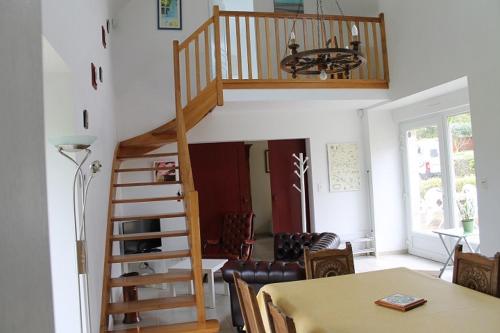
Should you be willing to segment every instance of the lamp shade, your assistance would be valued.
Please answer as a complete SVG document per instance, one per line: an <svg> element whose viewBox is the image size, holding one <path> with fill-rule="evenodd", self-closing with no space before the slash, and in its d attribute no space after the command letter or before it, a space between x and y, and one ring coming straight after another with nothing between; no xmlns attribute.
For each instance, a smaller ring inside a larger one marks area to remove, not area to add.
<svg viewBox="0 0 500 333"><path fill-rule="evenodd" d="M58 149L61 149L67 152L77 152L88 148L96 141L97 137L93 136L83 135L79 135L75 136L64 136L52 138L48 141Z"/></svg>

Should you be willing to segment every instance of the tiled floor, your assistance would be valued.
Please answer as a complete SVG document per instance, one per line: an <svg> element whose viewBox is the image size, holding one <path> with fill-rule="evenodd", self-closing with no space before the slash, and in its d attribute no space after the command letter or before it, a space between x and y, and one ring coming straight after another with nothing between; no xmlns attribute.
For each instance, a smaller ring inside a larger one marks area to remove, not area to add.
<svg viewBox="0 0 500 333"><path fill-rule="evenodd" d="M355 257L355 268L358 273L398 267L405 267L416 270L427 271L432 274L437 274L442 264L433 261L406 254L400 255L389 255L377 257L369 256ZM221 278L219 277L216 282L216 309L207 309L207 318L217 318L221 325L221 333L235 332L232 326L230 311L230 306L229 297L223 294L224 290ZM196 320L194 311L190 309L177 309L175 310L161 311L146 313L142 314L142 325L147 326L155 325L161 323L170 323L190 321ZM272 239L265 238L258 241L254 253L254 258L265 259L272 259ZM140 288L140 298L152 298L161 297L162 295L169 296L168 290L148 288ZM447 270L442 278L451 282L451 270ZM188 290L185 286L179 285L176 287L178 294Z"/></svg>

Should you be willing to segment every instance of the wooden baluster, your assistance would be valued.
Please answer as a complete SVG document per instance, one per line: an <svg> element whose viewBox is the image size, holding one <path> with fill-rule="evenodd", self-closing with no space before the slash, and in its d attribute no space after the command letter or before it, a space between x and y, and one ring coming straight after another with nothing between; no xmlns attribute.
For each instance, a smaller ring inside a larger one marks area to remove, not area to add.
<svg viewBox="0 0 500 333"><path fill-rule="evenodd" d="M285 37L284 37L286 42L285 45L285 53L287 54L288 50L287 47L289 39L288 26L288 19L286 18L285 17L283 21L284 23L284 31ZM291 79L291 75L290 73L286 73L287 79Z"/></svg>
<svg viewBox="0 0 500 333"><path fill-rule="evenodd" d="M275 17L274 19L275 31L276 52L277 69L278 79L281 80L282 78L282 71L280 67L280 63L281 59L280 60L281 50L280 43L279 28L278 21L280 20Z"/></svg>
<svg viewBox="0 0 500 333"><path fill-rule="evenodd" d="M351 43L353 39L352 35L352 31L351 22L349 21L345 21L346 23L349 48L352 48ZM357 70L351 70L350 75L350 79L355 79L356 73L357 75Z"/></svg>
<svg viewBox="0 0 500 333"><path fill-rule="evenodd" d="M367 66L366 64L367 70L367 77L368 81L371 78L372 66L371 52L369 34L369 26L368 22L364 22L364 36L365 42L364 40L365 50L365 54L367 61Z"/></svg>
<svg viewBox="0 0 500 333"><path fill-rule="evenodd" d="M261 45L260 24L259 20L260 21L259 17L255 17L254 22L255 22L256 40L257 63L258 75L257 79L262 79L262 62L261 55L262 49Z"/></svg>
<svg viewBox="0 0 500 333"><path fill-rule="evenodd" d="M265 31L266 49L267 69L267 79L271 79L272 78L273 70L271 58L270 34L269 23L269 18L265 17L264 21L265 25Z"/></svg>
<svg viewBox="0 0 500 333"><path fill-rule="evenodd" d="M236 23L236 27L237 47L237 51L238 71L238 79L241 80L243 79L242 72L242 59L241 40L240 22L240 18L241 17L237 16L235 17Z"/></svg>
<svg viewBox="0 0 500 333"><path fill-rule="evenodd" d="M217 96L217 105L222 106L223 104L223 92L222 69L222 53L220 45L221 45L220 20L219 7L215 5L213 9L214 17L214 36L216 68L216 74Z"/></svg>
<svg viewBox="0 0 500 333"><path fill-rule="evenodd" d="M317 49L318 47L318 43L319 41L317 39L317 31L316 33L317 28L315 22L315 20L311 19L312 31L313 49Z"/></svg>
<svg viewBox="0 0 500 333"><path fill-rule="evenodd" d="M187 44L184 50L185 60L185 67L186 89L187 102L188 104L191 100L191 82L190 61L190 56L189 52L190 48L190 44Z"/></svg>
<svg viewBox="0 0 500 333"><path fill-rule="evenodd" d="M248 73L248 79L253 79L252 64L251 49L250 30L249 16L245 16L245 20L246 38L247 59Z"/></svg>
<svg viewBox="0 0 500 333"><path fill-rule="evenodd" d="M330 44L330 48L333 48L334 46L334 39L335 35L334 26L334 21L330 20L329 19L330 33L330 38L331 42Z"/></svg>
<svg viewBox="0 0 500 333"><path fill-rule="evenodd" d="M211 71L210 52L209 31L208 26L207 26L204 31L204 35L205 53L205 73L207 85L208 86L211 81Z"/></svg>
<svg viewBox="0 0 500 333"><path fill-rule="evenodd" d="M386 39L385 22L384 14L382 12L379 16L380 22L380 28L382 52L384 68L384 80L388 82L390 81L389 71L388 60L388 56Z"/></svg>
<svg viewBox="0 0 500 333"><path fill-rule="evenodd" d="M357 39L359 41L363 43L359 45L361 46L360 53L364 44L362 38L361 28L359 20L358 19L355 23L355 24L358 29L358 36L353 38L353 39ZM360 66L357 70L359 79L364 79L365 71L365 70L364 66Z"/></svg>
<svg viewBox="0 0 500 333"><path fill-rule="evenodd" d="M231 41L230 20L230 16L226 16L225 19L226 33L227 63L227 71L228 75L227 79L231 80L233 78L232 75L232 62Z"/></svg>
<svg viewBox="0 0 500 333"><path fill-rule="evenodd" d="M344 36L343 27L343 23L342 19L340 19L338 20L339 34L339 38L340 48L344 48L346 45L344 43Z"/></svg>
<svg viewBox="0 0 500 333"><path fill-rule="evenodd" d="M374 49L375 67L375 79L378 80L380 79L380 67L379 50L378 41L377 26L375 22L371 23L372 28L372 32L374 44Z"/></svg>
<svg viewBox="0 0 500 333"><path fill-rule="evenodd" d="M196 75L196 90L198 96L199 94L201 89L200 70L200 55L199 44L199 40L198 35L195 40L195 55Z"/></svg>
<svg viewBox="0 0 500 333"><path fill-rule="evenodd" d="M307 42L308 38L307 37L307 21L303 19L301 19L302 23L303 31L303 46L305 51L307 48Z"/></svg>

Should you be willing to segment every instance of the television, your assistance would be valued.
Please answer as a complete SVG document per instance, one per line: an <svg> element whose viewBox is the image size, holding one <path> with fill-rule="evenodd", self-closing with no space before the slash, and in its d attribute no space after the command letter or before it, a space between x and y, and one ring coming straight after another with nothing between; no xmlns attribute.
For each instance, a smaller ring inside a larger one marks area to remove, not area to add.
<svg viewBox="0 0 500 333"><path fill-rule="evenodd" d="M124 222L122 225L122 234L134 234L138 233L161 232L160 219L150 219L152 220L147 220ZM161 238L153 238L155 239L133 240L128 240L123 242L124 254L131 254L152 252L156 249L162 246Z"/></svg>

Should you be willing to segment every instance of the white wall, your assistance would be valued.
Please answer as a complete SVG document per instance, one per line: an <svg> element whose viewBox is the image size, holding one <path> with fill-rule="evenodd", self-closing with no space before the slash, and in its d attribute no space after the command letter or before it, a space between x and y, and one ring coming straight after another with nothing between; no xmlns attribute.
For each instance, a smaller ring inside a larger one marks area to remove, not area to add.
<svg viewBox="0 0 500 333"><path fill-rule="evenodd" d="M311 208L314 212L313 230L318 232L327 231L336 232L344 239L362 236L370 231L369 210L367 186L367 180L363 177L361 191L334 193L328 192L328 174L326 144L347 142L360 144L360 169L364 168L365 162L363 156L362 123L355 109L336 107L336 102L320 101L295 101L293 102L226 102L224 106L215 110L210 114L199 124L189 132L188 137L191 143L211 142L252 141L280 139L306 138L310 139L310 155L311 161L310 178L313 189L312 193Z"/></svg>
<svg viewBox="0 0 500 333"><path fill-rule="evenodd" d="M483 252L490 255L500 249L500 224L498 220L498 209L500 194L500 151L497 146L500 141L500 132L497 127L500 122L500 109L497 99L499 82L500 64L493 59L500 59L500 46L496 32L500 30L500 2L493 0L468 1L464 0L418 1L380 0L380 8L386 15L387 32L391 78L391 95L394 99L406 96L464 76L468 76L473 129L476 145L475 152L477 176L481 184L478 189L479 207L479 217L481 221L481 247Z"/></svg>
<svg viewBox="0 0 500 333"><path fill-rule="evenodd" d="M378 4L376 0L353 0L345 1L340 0L339 2L346 16L378 16L379 13L378 8ZM255 11L274 12L274 0L254 0ZM339 15L340 13L334 1L330 1L323 1L324 14ZM304 13L316 13L316 0L304 0Z"/></svg>
<svg viewBox="0 0 500 333"><path fill-rule="evenodd" d="M89 162L97 159L102 162L103 168L94 181L90 190L87 211L87 232L91 313L93 330L96 331L99 324L106 224L112 159L115 146L117 142L113 100L114 95L110 48L114 42L113 31L108 37L108 49L103 49L101 42L101 28L112 15L109 10L110 3L100 0L77 0L71 1L43 0L42 7L43 20L42 25L43 34L67 65L72 75L72 84L70 88L73 94L73 105L66 109L67 115L73 122L74 133L94 135L99 138L92 147L93 152ZM104 73L104 83L99 82L97 91L92 88L90 82L90 62L103 67ZM54 254L54 259L58 258L53 266L61 275L69 277L75 268L61 256ZM71 321L75 313L71 311L71 315L55 317L58 322L56 326L63 333L68 332L67 328L75 324ZM83 108L89 111L90 127L87 131L83 129L82 117ZM54 160L53 168L66 167L68 162L61 157L58 162ZM62 312L72 310L64 303L58 303ZM71 184L72 179L58 179L60 185ZM51 242L68 241L64 238L54 238ZM63 222L55 219L49 222L58 224ZM64 223L72 224L71 220ZM115 271L115 276L120 271Z"/></svg>
<svg viewBox="0 0 500 333"><path fill-rule="evenodd" d="M0 332L21 333L31 332L50 333L54 332L52 305L45 169L45 159L43 139L44 133L42 63L40 0L7 0L0 2L0 150L1 156L0 161L0 260L2 267L0 275Z"/></svg>
<svg viewBox="0 0 500 333"><path fill-rule="evenodd" d="M403 184L398 124L393 119L390 110L369 110L365 113L366 133L369 144L369 167L371 180L372 215L376 240L376 247L377 253L397 252L406 249L406 226L403 197Z"/></svg>
<svg viewBox="0 0 500 333"><path fill-rule="evenodd" d="M80 328L78 289L78 280L75 252L73 213L72 188L72 180L74 173L74 165L59 154L51 144L45 146L47 173L47 192L51 261L54 306L55 332L77 332ZM51 138L74 133L74 120L72 112L73 105L72 76L67 66L44 38L43 42L44 92L45 137L46 141Z"/></svg>
<svg viewBox="0 0 500 333"><path fill-rule="evenodd" d="M249 160L250 168L251 194L253 211L255 215L254 230L256 234L272 234L272 201L271 192L270 173L267 173L265 169L265 152L268 148L268 141L252 141L245 144L251 144Z"/></svg>

